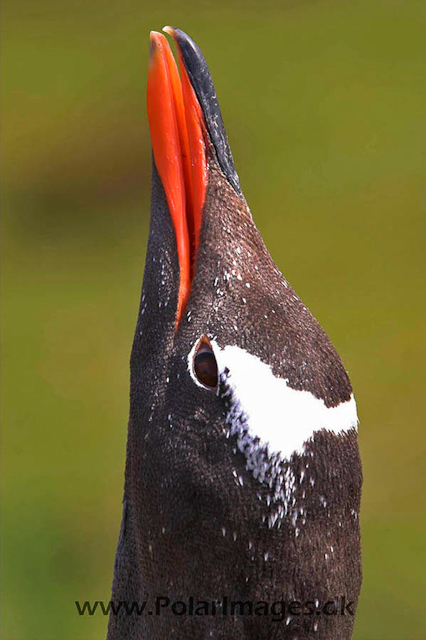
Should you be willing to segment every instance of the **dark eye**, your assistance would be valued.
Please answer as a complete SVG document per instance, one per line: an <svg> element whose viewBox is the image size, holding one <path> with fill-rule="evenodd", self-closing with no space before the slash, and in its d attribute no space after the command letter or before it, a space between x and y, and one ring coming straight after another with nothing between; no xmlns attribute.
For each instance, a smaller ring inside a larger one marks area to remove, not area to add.
<svg viewBox="0 0 426 640"><path fill-rule="evenodd" d="M216 390L218 382L218 371L216 359L210 344L207 338L203 337L200 341L194 357L193 366L195 375L201 384L212 390Z"/></svg>

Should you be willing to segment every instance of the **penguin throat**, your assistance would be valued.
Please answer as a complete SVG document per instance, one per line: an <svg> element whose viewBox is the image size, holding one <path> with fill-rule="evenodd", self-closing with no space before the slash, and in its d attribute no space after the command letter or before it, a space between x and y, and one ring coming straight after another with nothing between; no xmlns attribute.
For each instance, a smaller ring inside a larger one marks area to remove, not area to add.
<svg viewBox="0 0 426 640"><path fill-rule="evenodd" d="M161 33L151 32L150 67L148 77L147 106L154 159L165 193L175 232L180 275L176 319L176 330L180 321L190 295L200 231L207 183L207 131L202 111L184 65L180 51L178 51L179 57L180 76L175 60L165 37Z"/></svg>

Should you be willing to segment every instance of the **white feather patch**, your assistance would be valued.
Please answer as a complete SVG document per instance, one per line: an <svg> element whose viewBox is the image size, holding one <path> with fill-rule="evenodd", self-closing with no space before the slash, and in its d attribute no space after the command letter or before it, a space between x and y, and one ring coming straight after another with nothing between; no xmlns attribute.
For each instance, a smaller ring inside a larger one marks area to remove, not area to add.
<svg viewBox="0 0 426 640"><path fill-rule="evenodd" d="M302 453L306 442L318 431L325 429L337 434L356 428L358 423L355 397L334 407L328 408L323 401L307 391L294 389L289 386L287 380L274 376L270 366L264 363L256 356L237 346L227 346L222 349L213 339L211 344L215 354L220 375L229 370L227 382L232 390L232 395L246 419L245 421L251 438L259 438L264 445L268 445L269 454L280 454L281 459L289 459L294 452ZM188 357L188 367L194 381L201 387L193 372L192 362L196 344Z"/></svg>

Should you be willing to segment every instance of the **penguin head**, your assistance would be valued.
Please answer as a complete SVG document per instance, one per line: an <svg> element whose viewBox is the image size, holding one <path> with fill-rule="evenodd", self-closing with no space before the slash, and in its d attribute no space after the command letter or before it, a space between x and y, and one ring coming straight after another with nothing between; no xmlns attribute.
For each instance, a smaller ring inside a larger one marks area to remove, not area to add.
<svg viewBox="0 0 426 640"><path fill-rule="evenodd" d="M151 224L139 318L132 353L132 419L150 432L155 430L173 447L202 439L206 447L217 438L230 450L228 439L257 481L266 481L279 461L303 451L304 443L323 428L337 435L357 426L356 409L348 376L330 340L280 272L265 247L240 188L210 73L201 51L189 37L178 29L167 28L178 46L181 80L165 37L158 33L151 34L151 62L148 86L148 108L153 146L153 166Z"/></svg>

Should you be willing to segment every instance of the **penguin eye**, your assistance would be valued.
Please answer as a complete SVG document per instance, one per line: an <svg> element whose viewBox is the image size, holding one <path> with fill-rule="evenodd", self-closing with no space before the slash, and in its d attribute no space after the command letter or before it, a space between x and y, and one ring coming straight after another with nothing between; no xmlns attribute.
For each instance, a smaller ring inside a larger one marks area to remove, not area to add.
<svg viewBox="0 0 426 640"><path fill-rule="evenodd" d="M217 390L218 380L218 369L216 359L212 349L210 343L206 337L203 337L200 341L194 356L193 366L194 372L199 382L207 388L213 390Z"/></svg>

